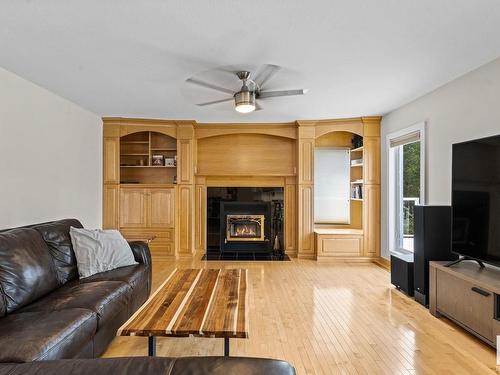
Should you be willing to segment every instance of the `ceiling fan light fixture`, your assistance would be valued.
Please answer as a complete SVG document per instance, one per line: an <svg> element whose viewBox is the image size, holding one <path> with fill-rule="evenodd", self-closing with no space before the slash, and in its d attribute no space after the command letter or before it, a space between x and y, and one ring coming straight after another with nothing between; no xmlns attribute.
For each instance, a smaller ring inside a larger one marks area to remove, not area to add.
<svg viewBox="0 0 500 375"><path fill-rule="evenodd" d="M251 104L239 104L234 108L240 113L249 113L254 111L255 109L255 105Z"/></svg>
<svg viewBox="0 0 500 375"><path fill-rule="evenodd" d="M234 107L237 112L242 113L248 113L261 110L260 101L270 98L281 97L285 97L299 95L304 95L308 90L303 89L283 90L268 90L266 84L281 68L279 66L271 64L265 64L257 74L253 74L249 71L245 70L234 72L242 85L239 91L225 87L193 77L187 79L186 82L230 95L225 98L196 104L199 106L205 106L216 105L234 100Z"/></svg>
<svg viewBox="0 0 500 375"><path fill-rule="evenodd" d="M249 113L254 111L256 107L255 102L255 92L251 91L242 90L234 95L235 103L235 110L241 113Z"/></svg>

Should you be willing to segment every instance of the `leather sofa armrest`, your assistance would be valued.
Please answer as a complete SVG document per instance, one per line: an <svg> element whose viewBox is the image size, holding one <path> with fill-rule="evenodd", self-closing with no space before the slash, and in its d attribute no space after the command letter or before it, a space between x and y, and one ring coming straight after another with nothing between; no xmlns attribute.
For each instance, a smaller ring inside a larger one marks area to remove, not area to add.
<svg viewBox="0 0 500 375"><path fill-rule="evenodd" d="M146 242L138 241L133 241L128 243L132 250L135 260L139 263L143 264L147 267L148 277L147 293L150 294L152 286L152 263L150 250L148 245Z"/></svg>
<svg viewBox="0 0 500 375"><path fill-rule="evenodd" d="M133 242L129 242L129 244L132 250L135 260L139 263L149 266L151 266L151 255L148 244L144 242L140 241L131 241Z"/></svg>

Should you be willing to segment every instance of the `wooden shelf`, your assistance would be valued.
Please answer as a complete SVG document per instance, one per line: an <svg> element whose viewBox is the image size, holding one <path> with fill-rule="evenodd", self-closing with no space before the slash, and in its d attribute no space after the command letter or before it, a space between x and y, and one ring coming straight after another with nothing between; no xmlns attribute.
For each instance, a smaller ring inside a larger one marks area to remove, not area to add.
<svg viewBox="0 0 500 375"><path fill-rule="evenodd" d="M363 180L355 180L357 181L353 181L349 182L353 185L356 184L360 184L360 185L364 183Z"/></svg>
<svg viewBox="0 0 500 375"><path fill-rule="evenodd" d="M157 183L159 184L149 183L139 183L125 182L121 182L120 185L121 187L130 188L172 188L176 186L176 184L165 184Z"/></svg>
<svg viewBox="0 0 500 375"><path fill-rule="evenodd" d="M314 233L325 235L363 235L363 230L361 229L349 228L314 228Z"/></svg>
<svg viewBox="0 0 500 375"><path fill-rule="evenodd" d="M363 149L363 146L360 146L360 147L353 149L349 150L352 152L350 153L355 152L359 152L363 151L364 147Z"/></svg>
<svg viewBox="0 0 500 375"><path fill-rule="evenodd" d="M356 167L363 167L363 163L359 164L357 164L351 165L351 168Z"/></svg>
<svg viewBox="0 0 500 375"><path fill-rule="evenodd" d="M176 166L142 166L138 165L130 166L121 165L120 168L176 168Z"/></svg>
<svg viewBox="0 0 500 375"><path fill-rule="evenodd" d="M364 199L356 198L350 198L351 201L358 201L362 202L363 200Z"/></svg>
<svg viewBox="0 0 500 375"><path fill-rule="evenodd" d="M177 139L158 132L148 130L133 133L120 137L120 177L122 181L138 182L142 184L171 184L175 179L177 166L167 165L163 162L159 165L153 165L153 156L157 155L161 155L166 158L175 157L177 153Z"/></svg>

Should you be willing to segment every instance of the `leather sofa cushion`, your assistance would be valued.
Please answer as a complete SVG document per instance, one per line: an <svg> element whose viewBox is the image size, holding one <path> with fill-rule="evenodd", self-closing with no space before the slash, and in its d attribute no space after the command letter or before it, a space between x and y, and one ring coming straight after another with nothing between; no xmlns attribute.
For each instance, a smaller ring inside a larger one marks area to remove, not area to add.
<svg viewBox="0 0 500 375"><path fill-rule="evenodd" d="M144 264L135 265L117 268L116 269L100 273L79 280L80 283L84 283L100 281L120 281L128 284L131 288L135 288L142 285L147 286L148 278L148 269Z"/></svg>
<svg viewBox="0 0 500 375"><path fill-rule="evenodd" d="M88 360L67 360L35 362L27 364L22 364L10 369L9 375L32 375L36 374L53 375L69 374L76 375L105 375L114 374L133 375L137 374L166 375L226 375L230 374L245 375L295 375L295 369L286 362L277 360L256 358L228 357L185 357L181 358L155 357L130 357L128 358L103 358Z"/></svg>
<svg viewBox="0 0 500 375"><path fill-rule="evenodd" d="M129 357L127 358L102 358L89 360L81 359L35 362L28 364L23 364L17 365L14 369L10 368L12 372L8 372L9 375L36 375L40 374L47 375L61 375L65 374L78 375L112 375L116 374L125 375L166 375L171 374L171 369L175 359L166 357L162 358Z"/></svg>
<svg viewBox="0 0 500 375"><path fill-rule="evenodd" d="M14 229L6 231L0 233L0 289L2 289L4 294L5 312L10 313L40 298L50 292L59 287L52 259L47 246L40 235L36 230L28 228Z"/></svg>
<svg viewBox="0 0 500 375"><path fill-rule="evenodd" d="M61 311L45 312L29 312L12 314L0 319L0 362L25 362L50 359L71 358L92 338L96 331L97 325L96 312L84 309L70 309Z"/></svg>
<svg viewBox="0 0 500 375"><path fill-rule="evenodd" d="M8 375L13 374L14 370L18 365L13 363L0 363L0 375Z"/></svg>
<svg viewBox="0 0 500 375"><path fill-rule="evenodd" d="M132 266L128 266L119 268L94 275L87 278L80 279L79 283L83 283L108 280L111 281L121 281L127 283L132 289L131 303L129 306L129 314L131 315L146 301L149 296L150 289L149 286L150 266L146 266L142 264Z"/></svg>
<svg viewBox="0 0 500 375"><path fill-rule="evenodd" d="M183 374L198 375L206 374L215 375L237 374L238 375L258 375L262 374L271 375L295 375L295 370L289 363L284 361L271 359L242 357L217 357L183 357L177 358L170 374L175 375Z"/></svg>
<svg viewBox="0 0 500 375"><path fill-rule="evenodd" d="M67 284L40 300L22 309L20 312L41 311L54 311L75 308L79 308L88 309L97 313L98 321L98 328L104 326L123 310L127 310L131 299L132 291L129 285L123 282L115 281L105 281L82 283L76 281Z"/></svg>
<svg viewBox="0 0 500 375"><path fill-rule="evenodd" d="M71 226L77 228L83 228L82 224L77 219L65 219L61 220L32 226L32 228L38 231L48 246L51 255L53 259L57 274L58 282L62 285L78 277L78 273L76 260L69 232Z"/></svg>

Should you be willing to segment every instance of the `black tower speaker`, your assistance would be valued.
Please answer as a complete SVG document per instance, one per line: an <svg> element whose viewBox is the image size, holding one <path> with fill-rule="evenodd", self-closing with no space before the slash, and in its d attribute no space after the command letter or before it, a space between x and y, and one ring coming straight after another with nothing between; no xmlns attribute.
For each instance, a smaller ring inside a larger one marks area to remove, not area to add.
<svg viewBox="0 0 500 375"><path fill-rule="evenodd" d="M429 261L444 261L457 259L457 256L451 253L451 245L452 217L451 206L422 206L416 205L414 211L414 274L415 300L427 307L429 300Z"/></svg>
<svg viewBox="0 0 500 375"><path fill-rule="evenodd" d="M414 267L413 254L392 254L390 260L391 258L391 282L397 289L402 291L406 293L407 295L412 296L414 295Z"/></svg>

